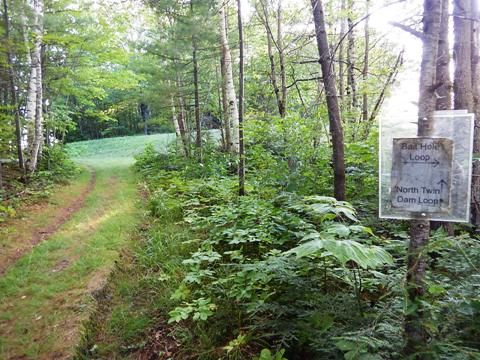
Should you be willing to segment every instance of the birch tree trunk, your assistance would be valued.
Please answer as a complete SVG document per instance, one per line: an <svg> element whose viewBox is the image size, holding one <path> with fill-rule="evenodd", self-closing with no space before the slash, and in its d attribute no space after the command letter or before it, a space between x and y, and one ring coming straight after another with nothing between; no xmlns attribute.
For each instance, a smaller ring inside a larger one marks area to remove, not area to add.
<svg viewBox="0 0 480 360"><path fill-rule="evenodd" d="M180 152L184 155L186 154L185 153L182 142L182 135L181 133L176 110L174 97L172 96L171 95L170 99L172 115L172 122L174 126L176 135L176 139L177 147L180 148Z"/></svg>
<svg viewBox="0 0 480 360"><path fill-rule="evenodd" d="M30 78L29 91L31 98L27 99L32 102L27 104L27 111L34 111L34 130L32 143L30 149L30 157L28 165L28 169L32 172L36 170L40 151L43 141L43 94L42 71L42 61L41 52L43 32L43 15L44 7L43 0L36 0L34 3L35 23L34 40L34 46L32 56L32 74Z"/></svg>
<svg viewBox="0 0 480 360"><path fill-rule="evenodd" d="M28 22L24 12L22 12L20 17L25 48L25 53L27 65L29 72L28 77L28 81L25 110L25 121L27 128L27 147L30 154L32 148L34 137L36 98L37 69L32 56L32 50L30 46L29 34L27 26Z"/></svg>
<svg viewBox="0 0 480 360"><path fill-rule="evenodd" d="M321 0L311 0L311 4L313 13L316 33L316 37L326 98L330 125L330 132L332 139L333 154L332 158L334 174L334 196L339 200L345 200L345 175L344 148L343 131L338 103L335 79L331 65L332 61L325 26L323 7Z"/></svg>
<svg viewBox="0 0 480 360"><path fill-rule="evenodd" d="M232 61L227 33L227 11L226 4L220 7L220 31L221 53L223 67L222 76L222 86L225 98L224 107L226 104L225 113L225 126L227 145L227 149L231 150L234 154L239 154L239 137L238 133L239 125L239 115L233 77Z"/></svg>
<svg viewBox="0 0 480 360"><path fill-rule="evenodd" d="M416 311L410 312L405 316L405 329L406 341L405 354L416 359L422 359L420 352L426 347L427 335L423 320L424 314L421 299L425 293L425 282L426 258L423 252L429 241L430 222L423 220L412 220L410 226L410 241L408 251L406 285L408 295L409 307L415 307ZM424 0L423 27L422 41L423 45L422 60L421 64L418 109L418 136L431 136L433 128L432 116L436 105L435 89L436 81L436 67L442 8L442 0Z"/></svg>

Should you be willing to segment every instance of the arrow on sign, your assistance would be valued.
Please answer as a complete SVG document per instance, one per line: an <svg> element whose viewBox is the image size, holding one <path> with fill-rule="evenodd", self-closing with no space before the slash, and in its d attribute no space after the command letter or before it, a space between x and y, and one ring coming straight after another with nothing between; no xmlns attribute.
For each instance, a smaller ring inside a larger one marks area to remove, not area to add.
<svg viewBox="0 0 480 360"><path fill-rule="evenodd" d="M444 184L445 186L449 184L443 179L441 179L438 183L437 181L438 186L439 184L441 188L441 192L443 192L443 188Z"/></svg>
<svg viewBox="0 0 480 360"><path fill-rule="evenodd" d="M414 161L410 162L408 161L404 161L405 166L407 164L428 164L435 165L432 167L437 167L440 163L436 158L434 161L428 162L418 162Z"/></svg>

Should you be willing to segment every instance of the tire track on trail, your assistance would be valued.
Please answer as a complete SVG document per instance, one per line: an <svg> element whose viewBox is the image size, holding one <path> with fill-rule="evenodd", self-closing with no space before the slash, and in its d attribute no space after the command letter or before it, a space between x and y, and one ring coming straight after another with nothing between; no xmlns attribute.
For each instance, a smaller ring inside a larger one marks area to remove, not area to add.
<svg viewBox="0 0 480 360"><path fill-rule="evenodd" d="M31 251L38 244L48 239L57 232L62 225L69 221L74 214L84 207L86 198L95 189L96 183L96 171L90 168L90 179L86 188L66 207L62 208L56 216L45 226L34 231L30 239L30 240L25 241L21 234L13 239L12 240L21 245L12 252L7 251L0 253L0 276L4 275L7 270L20 258Z"/></svg>
<svg viewBox="0 0 480 360"><path fill-rule="evenodd" d="M95 308L95 294L104 287L111 271L125 249L129 248L137 225L141 220L142 212L137 208L139 195L135 175L130 166L132 161L127 162L124 158L113 158L99 159L95 158L77 162L85 168L95 170L90 172L84 170L73 192L67 187L70 198L60 203L67 211L55 217L56 221L44 221L36 229L35 233L18 228L13 235L20 231L29 241L33 239L38 243L9 267L0 278L0 359L33 359L38 360L71 359L82 336L83 324ZM48 218L49 213L35 211L33 216ZM57 204L55 214L60 212Z"/></svg>

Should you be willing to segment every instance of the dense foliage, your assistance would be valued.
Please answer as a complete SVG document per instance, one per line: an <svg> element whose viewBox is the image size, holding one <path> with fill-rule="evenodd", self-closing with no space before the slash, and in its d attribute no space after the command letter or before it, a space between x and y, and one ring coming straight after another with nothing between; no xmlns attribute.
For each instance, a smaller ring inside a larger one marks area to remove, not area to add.
<svg viewBox="0 0 480 360"><path fill-rule="evenodd" d="M361 223L370 222L373 204L366 200L359 202L363 212L358 213L350 204L317 194L328 194L331 190L320 185L311 190L300 187L300 191L289 188L283 177L261 185L260 179L267 178L273 169L285 166L284 177L288 171L288 160L276 155L275 149L261 151L265 160L256 159L255 168L250 168L246 196L237 196L235 176L229 173L229 161L216 145L206 143L209 162L204 167L172 152L159 154L149 145L137 159L136 167L143 179L150 225L139 248L135 252L134 267L120 270L121 280L114 291L117 303L106 326L114 330L104 345L93 330L82 348L84 358L107 356L126 356L129 352L165 355L178 359L190 357L204 359L230 358L235 359L402 359L404 314L416 310L406 307L404 284L407 237L403 223L376 223L370 228ZM430 343L421 355L425 359L478 359L480 355L478 277L480 242L459 228L456 238L447 237L443 230L436 231L428 250L433 256L428 269L428 295L424 298ZM354 157L349 159L373 194L376 181L371 169ZM308 184L310 173L300 173L298 181ZM366 199L363 191L352 199ZM256 149L252 147L248 157L254 156ZM325 149L316 154L321 159ZM297 150L299 158L306 154Z"/></svg>

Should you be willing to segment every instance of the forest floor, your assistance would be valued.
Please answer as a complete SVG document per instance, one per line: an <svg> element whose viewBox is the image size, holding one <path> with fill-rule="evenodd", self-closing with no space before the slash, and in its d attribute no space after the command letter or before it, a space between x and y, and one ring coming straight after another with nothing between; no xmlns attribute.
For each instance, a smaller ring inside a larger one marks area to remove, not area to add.
<svg viewBox="0 0 480 360"><path fill-rule="evenodd" d="M121 261L123 250L129 248L142 217L135 176L131 167L134 153L142 151L144 143L153 142L160 146L165 146L171 138L167 135L157 135L92 142L84 142L72 146L71 151L83 168L79 176L71 183L58 189L47 201L22 210L22 217L0 227L1 238L0 243L1 254L0 259L0 359L63 359L71 356L80 339L82 325L95 306L95 296L104 286L115 262Z"/></svg>

